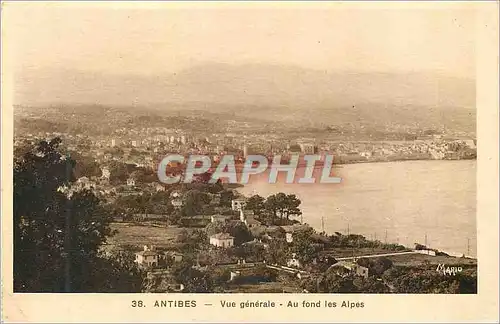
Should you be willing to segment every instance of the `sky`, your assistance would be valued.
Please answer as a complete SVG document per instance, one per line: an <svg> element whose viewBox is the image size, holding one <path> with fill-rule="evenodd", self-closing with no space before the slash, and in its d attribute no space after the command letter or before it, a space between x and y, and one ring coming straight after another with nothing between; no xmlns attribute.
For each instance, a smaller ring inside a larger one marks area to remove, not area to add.
<svg viewBox="0 0 500 324"><path fill-rule="evenodd" d="M26 69L75 69L110 74L150 74L178 71L203 62L214 62L234 64L254 63L291 64L309 68L327 70L384 71L388 72L437 71L445 75L475 79L475 14L469 3L440 3L429 8L428 4L342 3L320 4L290 3L286 5L273 3L205 4L130 3L125 5L113 4L30 3L17 5L10 3L3 8L7 18L4 23L14 61L14 71L19 72Z"/></svg>

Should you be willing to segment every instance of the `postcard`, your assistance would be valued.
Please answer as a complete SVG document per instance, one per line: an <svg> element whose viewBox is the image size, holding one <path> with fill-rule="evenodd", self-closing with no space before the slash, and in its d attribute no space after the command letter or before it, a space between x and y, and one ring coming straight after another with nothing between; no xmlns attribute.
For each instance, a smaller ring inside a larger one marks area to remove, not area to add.
<svg viewBox="0 0 500 324"><path fill-rule="evenodd" d="M2 2L2 320L6 322L199 322L216 323L253 322L498 322L498 144L498 2L119 2L26 2Z"/></svg>

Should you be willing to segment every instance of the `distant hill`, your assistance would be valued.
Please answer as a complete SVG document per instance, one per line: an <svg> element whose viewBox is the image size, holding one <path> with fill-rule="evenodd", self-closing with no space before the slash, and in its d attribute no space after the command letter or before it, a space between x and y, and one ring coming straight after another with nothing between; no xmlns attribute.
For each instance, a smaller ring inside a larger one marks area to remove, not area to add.
<svg viewBox="0 0 500 324"><path fill-rule="evenodd" d="M154 76L125 75L110 75L70 70L46 70L30 71L16 77L15 101L20 104L36 106L61 103L82 109L91 105L116 107L125 106L131 111L136 110L167 114L176 113L184 114L196 111L212 120L215 115L238 118L245 118L255 121L263 120L284 122L295 125L337 124L341 123L368 124L418 124L424 127L440 125L466 131L475 131L475 81L454 78L431 73L411 73L407 74L335 72L305 69L297 66L256 64L238 65L208 63L175 73L160 73Z"/></svg>
<svg viewBox="0 0 500 324"><path fill-rule="evenodd" d="M148 105L162 103L206 102L239 105L245 104L270 106L313 107L326 107L330 105L353 105L367 103L374 103L391 105L446 106L473 108L475 104L475 84L473 80L465 80L428 73L412 73L408 74L384 73L331 72L301 68L296 66L255 64L239 65L217 64L213 63L193 67L179 72L152 76L128 75L109 75L71 70L40 70L27 72L16 77L16 97L19 104L33 104L61 102L114 105Z"/></svg>

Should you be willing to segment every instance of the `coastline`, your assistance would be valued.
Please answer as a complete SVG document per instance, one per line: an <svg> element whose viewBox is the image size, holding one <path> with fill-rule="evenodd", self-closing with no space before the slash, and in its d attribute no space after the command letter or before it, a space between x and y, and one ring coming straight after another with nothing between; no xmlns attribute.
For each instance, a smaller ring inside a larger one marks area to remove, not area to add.
<svg viewBox="0 0 500 324"><path fill-rule="evenodd" d="M462 252L456 252L462 249L453 249L453 246L448 246L447 244L443 244L437 240L435 238L440 236L434 235L434 238L437 242L436 247L433 243L430 247L435 247L439 250L451 256L460 257L466 254L466 257L476 259L477 257L476 251L477 247L475 241L476 240L475 236L471 236L471 253L466 253L465 250ZM321 232L321 228L319 219L321 219L321 215L329 212L329 209L325 210L322 209L317 213L310 214L310 208L314 212L317 205L313 202L311 206L307 206L305 213L307 216L307 221L305 216L303 222L313 224L309 226L314 228L316 231ZM366 161L354 163L334 164L332 169L335 170L335 168L341 168L345 165L350 164L368 164L376 165L376 163L381 163L413 161L431 161L435 163L442 162L445 166L448 161L453 161L472 160L477 161L477 159L457 159L453 160L449 159L438 160L434 159L420 159L418 160L406 160L384 161ZM233 187L238 193L246 197L250 197L254 194L265 196L273 193L264 189L264 191L260 190L258 186L254 189L253 193L250 189L254 187L250 184L239 184ZM337 226L333 229L327 225L324 229L327 234L333 234L341 228L340 232L346 233L344 225ZM393 236L391 241L391 232L389 236L390 240L386 243L392 243L396 244L396 238ZM366 230L362 231L358 233L366 233L364 235L368 235L367 238L374 235L368 229L369 235ZM418 232L423 234L421 235L415 235L421 237L422 242L423 244L424 230ZM400 244L410 249L413 247L406 242L404 244ZM384 229L376 229L375 231L381 232ZM295 193L292 188L289 193ZM353 228L352 224L357 224L351 222L351 231ZM427 233L429 233L432 239L432 231ZM398 235L398 242L402 237ZM420 243L417 238L414 241ZM283 189L276 189L276 192L281 190ZM315 203L319 199L314 199ZM466 237L467 233L463 235ZM405 166L400 166L403 168ZM301 196L299 193L299 197ZM470 233L467 235L471 235ZM310 216L315 215L317 216Z"/></svg>
<svg viewBox="0 0 500 324"><path fill-rule="evenodd" d="M440 159L426 158L422 158L392 159L379 159L375 160L357 161L350 161L339 163L333 163L334 166L337 165L343 166L341 165L360 164L381 163L399 162L414 161L468 161L472 160L477 161L477 160L476 156L475 158L469 158L447 159Z"/></svg>

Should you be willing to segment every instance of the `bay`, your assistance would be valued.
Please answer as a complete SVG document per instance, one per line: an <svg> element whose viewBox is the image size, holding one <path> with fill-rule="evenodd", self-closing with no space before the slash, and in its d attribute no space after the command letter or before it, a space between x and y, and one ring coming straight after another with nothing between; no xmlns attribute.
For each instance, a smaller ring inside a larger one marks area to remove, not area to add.
<svg viewBox="0 0 500 324"><path fill-rule="evenodd" d="M443 251L476 256L476 160L448 161L408 161L381 163L348 164L333 169L333 174L342 178L341 184L311 184L285 183L286 173L280 172L276 183L268 184L268 172L251 176L249 183L238 190L245 195L259 194L264 197L278 192L295 193L302 202L301 208L303 212L302 221L311 225L319 231L323 230L330 234L335 232L361 234L370 239L402 244L411 247L418 242ZM316 168L314 174L319 175L322 168Z"/></svg>

